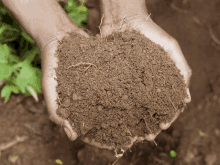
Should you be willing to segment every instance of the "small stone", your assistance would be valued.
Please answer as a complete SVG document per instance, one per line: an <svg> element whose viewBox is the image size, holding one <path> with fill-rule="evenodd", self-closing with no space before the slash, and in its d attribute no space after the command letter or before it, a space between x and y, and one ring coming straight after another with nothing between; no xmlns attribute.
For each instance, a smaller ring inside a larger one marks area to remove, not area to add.
<svg viewBox="0 0 220 165"><path fill-rule="evenodd" d="M110 96L111 96L111 92L109 91L107 91L107 95Z"/></svg>
<svg viewBox="0 0 220 165"><path fill-rule="evenodd" d="M206 155L205 159L206 165L214 165L217 159L217 157L215 153L213 154Z"/></svg>
<svg viewBox="0 0 220 165"><path fill-rule="evenodd" d="M218 96L216 95L214 95L213 98L214 101L218 100Z"/></svg>
<svg viewBox="0 0 220 165"><path fill-rule="evenodd" d="M122 98L122 100L127 100L128 98L128 96L127 95L123 95Z"/></svg>
<svg viewBox="0 0 220 165"><path fill-rule="evenodd" d="M98 105L98 111L102 111L102 106L100 105Z"/></svg>
<svg viewBox="0 0 220 165"><path fill-rule="evenodd" d="M119 124L120 126L123 122L121 119L119 122Z"/></svg>
<svg viewBox="0 0 220 165"><path fill-rule="evenodd" d="M157 91L159 94L161 91L161 89L158 88Z"/></svg>
<svg viewBox="0 0 220 165"><path fill-rule="evenodd" d="M216 136L220 136L220 130L216 128L214 131Z"/></svg>
<svg viewBox="0 0 220 165"><path fill-rule="evenodd" d="M117 89L120 96L123 94L123 89L121 88L119 88Z"/></svg>
<svg viewBox="0 0 220 165"><path fill-rule="evenodd" d="M185 158L186 163L188 163L192 161L192 159L196 158L195 157L195 155L190 151L188 151Z"/></svg>
<svg viewBox="0 0 220 165"><path fill-rule="evenodd" d="M78 100L78 96L74 93L73 94L73 101L74 101Z"/></svg>
<svg viewBox="0 0 220 165"><path fill-rule="evenodd" d="M107 126L104 122L103 124L102 122L101 127L105 129L106 127L107 129Z"/></svg>
<svg viewBox="0 0 220 165"><path fill-rule="evenodd" d="M110 125L113 127L116 127L117 125L117 124L113 122L112 121Z"/></svg>

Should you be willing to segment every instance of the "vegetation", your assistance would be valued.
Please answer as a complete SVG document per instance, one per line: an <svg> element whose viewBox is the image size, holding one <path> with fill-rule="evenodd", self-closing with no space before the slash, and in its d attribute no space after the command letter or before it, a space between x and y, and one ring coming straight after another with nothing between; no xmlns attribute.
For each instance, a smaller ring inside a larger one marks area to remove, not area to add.
<svg viewBox="0 0 220 165"><path fill-rule="evenodd" d="M24 30L16 21L10 13L4 6L0 5L0 81L6 79L5 85L0 87L1 93L1 97L4 97L6 103L8 101L12 93L26 93L33 96L37 102L38 100L37 95L41 90L41 65L37 65L37 62L40 61L41 57L40 51L37 46L35 42ZM82 28L86 27L86 23L88 20L88 10L85 5L77 6L77 0L69 0L67 5L63 8L74 23ZM79 0L82 4L83 4L83 0Z"/></svg>

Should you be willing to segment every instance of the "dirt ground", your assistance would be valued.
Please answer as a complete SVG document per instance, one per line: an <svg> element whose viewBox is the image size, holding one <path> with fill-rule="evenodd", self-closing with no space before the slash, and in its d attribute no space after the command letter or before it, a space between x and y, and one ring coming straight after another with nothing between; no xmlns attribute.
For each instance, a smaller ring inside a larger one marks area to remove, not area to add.
<svg viewBox="0 0 220 165"><path fill-rule="evenodd" d="M197 0L193 1L185 0L147 0L147 6L153 20L167 32L172 36L177 39L188 62L193 71L190 88L192 101L187 108L172 125L169 129L160 133L155 140L158 146L151 142L138 143L131 148L131 152L127 151L122 158L117 161L116 165L140 165L144 164L151 165L220 165L220 107L220 46L216 38L220 39L220 0L214 0L210 1L204 0ZM34 99L25 95L17 95L13 94L6 105L3 104L3 98L0 99L0 151L1 149L0 165L24 164L27 165L55 165L58 158L65 165L110 165L116 160L114 151L103 150L93 147L84 143L78 139L73 142L68 139L64 132L60 127L49 121L44 100L42 94L38 94L40 99L39 103L35 103ZM170 157L170 151L173 150L177 153L177 157ZM9 142L16 142L10 148L6 149ZM100 21L96 21L95 14L93 18L98 25ZM97 11L89 13L97 14ZM99 20L101 18L97 15Z"/></svg>

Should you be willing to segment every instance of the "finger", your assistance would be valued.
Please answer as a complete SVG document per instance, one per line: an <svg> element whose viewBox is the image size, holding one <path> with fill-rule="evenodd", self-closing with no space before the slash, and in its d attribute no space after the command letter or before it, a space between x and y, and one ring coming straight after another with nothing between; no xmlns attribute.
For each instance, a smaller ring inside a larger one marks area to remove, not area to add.
<svg viewBox="0 0 220 165"><path fill-rule="evenodd" d="M173 122L177 119L181 111L178 111L177 113L171 121L172 122L166 123L160 123L159 126L162 130L164 130L168 129Z"/></svg>
<svg viewBox="0 0 220 165"><path fill-rule="evenodd" d="M181 75L183 75L184 80L187 88L189 88L191 75L192 75L192 72L184 56L179 44L175 39L170 46L170 50L168 54L170 55L171 59L175 62L176 66L180 71Z"/></svg>
<svg viewBox="0 0 220 165"><path fill-rule="evenodd" d="M95 141L95 139L90 140L86 137L84 137L80 139L86 143L99 148L104 149L112 150L115 148L112 146L108 146Z"/></svg>
<svg viewBox="0 0 220 165"><path fill-rule="evenodd" d="M191 97L190 92L188 87L186 90L188 97L189 98L185 98L185 102L188 103L192 102L191 101Z"/></svg>
<svg viewBox="0 0 220 165"><path fill-rule="evenodd" d="M75 29L75 24L73 24L74 26L74 30L73 31L87 38L91 36L86 32L80 28Z"/></svg>
<svg viewBox="0 0 220 165"><path fill-rule="evenodd" d="M65 120L64 125L64 130L71 141L72 141L76 140L77 136L77 133L74 131L73 131L72 127L69 122L70 121Z"/></svg>

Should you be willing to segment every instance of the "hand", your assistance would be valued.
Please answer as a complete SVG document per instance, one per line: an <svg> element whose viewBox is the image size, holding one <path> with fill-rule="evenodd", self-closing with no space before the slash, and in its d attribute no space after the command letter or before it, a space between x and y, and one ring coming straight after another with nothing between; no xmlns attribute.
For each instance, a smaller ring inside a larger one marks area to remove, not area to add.
<svg viewBox="0 0 220 165"><path fill-rule="evenodd" d="M186 86L186 90L188 97L189 98L185 98L185 102L188 103L191 101L191 98L189 90L189 85L192 72L189 66L186 61L179 45L177 41L162 29L156 24L153 21L147 14L145 15L141 15L137 15L129 16L126 21L126 16L122 17L120 23L115 22L117 23L113 24L113 26L111 22L105 22L105 20L111 20L108 18L104 18L109 16L108 15L104 15L104 17L102 21L102 25L100 30L103 37L104 37L110 34L114 31L117 30L115 31L121 32L132 28L138 31L153 42L159 45L167 52L170 57L175 63L177 67L180 71L183 76L187 87ZM180 113L179 111L170 123L160 123L160 125L159 125L161 129L160 131L155 134L144 135L146 136L144 137L135 137L132 141L138 140L142 140L147 139L145 140L151 141L155 139L157 135L161 132L161 130L165 130L169 128L172 123L176 120Z"/></svg>
<svg viewBox="0 0 220 165"><path fill-rule="evenodd" d="M69 24L65 26L65 28L60 29L57 36L52 39L45 45L41 51L41 56L42 56L41 60L42 68L42 82L41 80L42 89L46 103L49 115L50 120L63 127L66 133L70 140L74 140L78 137L76 133L72 128L69 122L69 121L63 119L56 114L56 110L58 109L58 105L56 101L58 97L58 95L56 91L56 87L58 84L56 80L54 79L58 77L56 77L55 68L58 67L58 60L55 56L55 53L59 44L59 41L63 39L65 36L69 36L69 32L73 31L82 35L86 37L89 37L89 35L71 22Z"/></svg>

